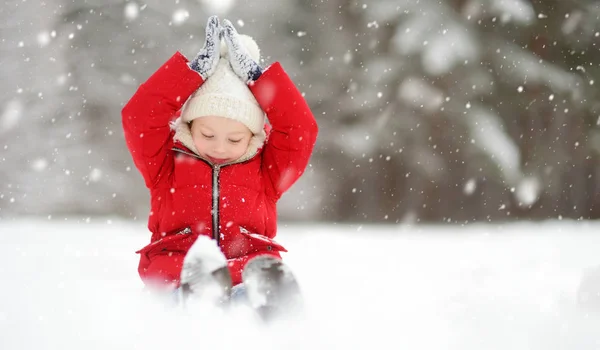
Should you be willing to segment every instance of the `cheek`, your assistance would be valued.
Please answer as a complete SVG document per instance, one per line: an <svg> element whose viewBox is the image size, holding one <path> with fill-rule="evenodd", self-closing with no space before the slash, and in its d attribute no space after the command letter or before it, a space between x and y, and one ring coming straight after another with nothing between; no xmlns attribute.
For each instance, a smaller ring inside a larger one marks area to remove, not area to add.
<svg viewBox="0 0 600 350"><path fill-rule="evenodd" d="M247 144L237 144L234 149L234 152L240 155L243 155L245 153L248 146Z"/></svg>
<svg viewBox="0 0 600 350"><path fill-rule="evenodd" d="M205 150L208 146L206 140L205 140L201 138L194 138L193 141L196 148L199 151Z"/></svg>

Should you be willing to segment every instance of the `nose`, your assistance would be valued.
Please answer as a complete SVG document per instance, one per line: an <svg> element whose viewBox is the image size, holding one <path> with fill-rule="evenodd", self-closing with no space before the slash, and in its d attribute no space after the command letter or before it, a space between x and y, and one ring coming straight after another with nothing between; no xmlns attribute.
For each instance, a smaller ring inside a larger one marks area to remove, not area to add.
<svg viewBox="0 0 600 350"><path fill-rule="evenodd" d="M213 150L215 153L216 154L223 154L225 151L225 146L224 142L219 141L218 143L217 141Z"/></svg>

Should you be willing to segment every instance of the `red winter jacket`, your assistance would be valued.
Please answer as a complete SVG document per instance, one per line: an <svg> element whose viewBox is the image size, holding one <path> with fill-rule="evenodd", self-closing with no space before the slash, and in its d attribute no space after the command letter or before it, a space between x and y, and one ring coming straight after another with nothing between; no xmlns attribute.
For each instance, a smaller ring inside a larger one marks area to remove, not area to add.
<svg viewBox="0 0 600 350"><path fill-rule="evenodd" d="M271 65L255 83L249 87L269 120L271 129L267 138L256 135L251 142L253 152L242 162L222 166L214 165L196 155L187 123L178 123L175 129L172 122L189 96L200 87L203 81L200 75L190 69L184 56L177 52L138 89L122 111L122 120L126 141L136 166L143 176L151 195L151 209L148 226L152 234L150 244L140 250L139 274L145 283L170 288L178 285L184 256L199 234L215 238L228 260L234 285L241 282L241 272L248 259L260 254L269 254L280 258L279 252L287 250L273 240L277 231L277 216L276 203L280 197L304 172L315 144L318 129L314 118L306 102L279 63Z"/></svg>

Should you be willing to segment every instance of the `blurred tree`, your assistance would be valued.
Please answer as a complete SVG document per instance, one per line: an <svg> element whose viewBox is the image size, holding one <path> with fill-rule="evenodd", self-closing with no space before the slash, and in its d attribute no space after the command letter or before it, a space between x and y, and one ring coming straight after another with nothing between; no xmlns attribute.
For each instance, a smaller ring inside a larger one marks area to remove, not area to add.
<svg viewBox="0 0 600 350"><path fill-rule="evenodd" d="M355 60L349 63L352 83L346 94L332 98L341 102L355 118L345 118L344 109L339 109L333 123L358 126L353 133L344 133L340 124L334 127L340 137L355 135L355 139L340 147L336 163L340 170L329 205L340 220L417 220L458 222L523 218L597 218L597 145L590 144L589 139L597 139L597 105L594 80L597 75L597 29L598 3L592 2L473 1L434 1L380 1L367 4L351 1L338 1L338 16L346 17L355 26L344 30L356 36L354 43L361 46L350 52ZM369 144L359 137L377 140L376 146L353 153L348 151Z"/></svg>
<svg viewBox="0 0 600 350"><path fill-rule="evenodd" d="M231 19L241 32L255 36L261 48L264 66L280 60L310 103L322 129L314 156L305 175L282 200L280 215L289 220L365 221L378 222L447 222L456 223L534 218L600 218L599 198L600 108L597 86L600 54L598 50L600 9L597 1L469 0L383 0L371 1L339 0L239 1L181 0L171 4L155 0L143 2L118 0L104 1L29 0L26 5L20 1L8 1L1 10L0 77L5 83L0 88L0 217L18 214L57 214L147 216L148 195L123 143L119 111L139 85L177 50L190 57L201 48L206 18L212 13Z"/></svg>

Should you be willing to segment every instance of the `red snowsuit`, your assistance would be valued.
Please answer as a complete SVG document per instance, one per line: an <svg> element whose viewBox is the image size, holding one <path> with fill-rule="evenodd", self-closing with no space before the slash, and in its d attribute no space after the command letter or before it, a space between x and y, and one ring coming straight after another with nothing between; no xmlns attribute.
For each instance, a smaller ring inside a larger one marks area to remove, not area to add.
<svg viewBox="0 0 600 350"><path fill-rule="evenodd" d="M200 87L203 81L199 74L189 68L183 55L176 53L144 83L139 88L122 110L122 120L126 141L136 166L143 176L151 196L151 209L148 225L151 234L151 243L140 250L139 274L145 283L170 288L177 287L184 256L199 234L215 238L227 259L234 284L241 283L241 272L246 262L255 255L268 254L279 257L284 248L273 240L277 230L277 216L276 203L280 197L304 172L315 144L318 128L315 120L306 102L279 63L273 64L249 87L269 120L271 129L266 140L261 139L254 155L242 162L223 166L214 165L195 154L189 146L177 139L175 131L170 124L190 95Z"/></svg>

